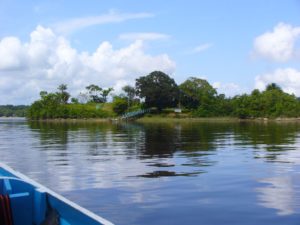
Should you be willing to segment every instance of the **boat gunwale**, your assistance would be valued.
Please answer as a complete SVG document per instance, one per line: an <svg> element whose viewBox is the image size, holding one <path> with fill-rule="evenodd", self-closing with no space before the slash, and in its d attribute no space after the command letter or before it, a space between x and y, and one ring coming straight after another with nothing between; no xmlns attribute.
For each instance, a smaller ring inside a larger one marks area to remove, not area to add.
<svg viewBox="0 0 300 225"><path fill-rule="evenodd" d="M45 192L49 194L74 208L75 209L81 212L85 215L104 225L114 225L113 223L109 221L82 207L68 199L57 193L46 187L35 181L18 171L13 169L7 165L0 162L0 168L2 168L18 178L34 186L40 191ZM10 176L1 176L0 178L4 179L7 178L13 178Z"/></svg>

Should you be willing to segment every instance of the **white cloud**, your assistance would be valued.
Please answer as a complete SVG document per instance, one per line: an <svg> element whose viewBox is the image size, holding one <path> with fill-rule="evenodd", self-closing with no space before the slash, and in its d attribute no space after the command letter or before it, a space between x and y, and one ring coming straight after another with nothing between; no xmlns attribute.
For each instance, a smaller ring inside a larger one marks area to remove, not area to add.
<svg viewBox="0 0 300 225"><path fill-rule="evenodd" d="M72 19L57 23L53 25L55 31L59 32L60 33L70 33L80 29L85 28L91 26L104 24L113 23L118 23L134 19L139 19L152 17L155 15L148 13L118 13L114 11L110 11L109 13L97 16L92 16L77 18Z"/></svg>
<svg viewBox="0 0 300 225"><path fill-rule="evenodd" d="M274 27L273 31L265 33L257 37L254 41L254 51L255 55L268 59L278 62L285 62L295 57L296 53L295 45L297 40L299 40L300 34L300 27L294 27L291 25L283 23L279 23L278 25Z"/></svg>
<svg viewBox="0 0 300 225"><path fill-rule="evenodd" d="M123 93L123 92L122 88L127 85L133 85L134 87L134 83L132 82L129 83L128 81L124 80L118 80L114 86L113 89L114 87L114 92L115 94L119 94Z"/></svg>
<svg viewBox="0 0 300 225"><path fill-rule="evenodd" d="M14 37L7 37L0 40L0 70L11 70L23 67L25 62L24 53L23 47L22 46L20 40Z"/></svg>
<svg viewBox="0 0 300 225"><path fill-rule="evenodd" d="M264 90L267 85L271 83L275 83L279 85L285 92L299 96L300 94L300 71L297 70L292 68L286 68L284 69L277 69L273 72L260 75L258 75L255 79L255 88L262 90Z"/></svg>
<svg viewBox="0 0 300 225"><path fill-rule="evenodd" d="M247 90L246 89L241 87L237 84L233 83L228 83L214 82L212 85L217 91L220 94L224 94L228 97L233 97L233 96L242 94L247 92Z"/></svg>
<svg viewBox="0 0 300 225"><path fill-rule="evenodd" d="M206 43L195 47L192 52L195 53L199 53L204 51L214 46L213 45L212 43Z"/></svg>
<svg viewBox="0 0 300 225"><path fill-rule="evenodd" d="M159 33L149 32L151 33L125 33L120 35L119 38L119 39L132 41L139 40L165 40L170 38L170 36L165 34Z"/></svg>
<svg viewBox="0 0 300 225"><path fill-rule="evenodd" d="M156 55L150 55L145 53L142 41L136 41L129 45L119 49L114 49L110 42L103 42L99 46L93 53L83 52L79 52L71 46L67 39L61 36L57 36L51 29L39 26L30 34L30 39L28 43L22 43L17 37L8 37L0 40L0 104L14 103L12 104L29 103L38 98L38 94L41 90L54 91L59 84L64 83L68 84L69 91L74 95L78 94L86 86L92 83L100 85L102 87L111 87L116 85L116 88L124 81L131 83L138 77L149 73L155 70L160 70L172 75L175 69L175 64L166 54Z"/></svg>

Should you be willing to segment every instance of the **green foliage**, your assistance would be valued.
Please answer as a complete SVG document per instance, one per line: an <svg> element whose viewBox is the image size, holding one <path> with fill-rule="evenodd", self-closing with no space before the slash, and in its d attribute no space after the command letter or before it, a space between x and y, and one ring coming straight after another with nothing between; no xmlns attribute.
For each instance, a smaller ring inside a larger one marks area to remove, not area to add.
<svg viewBox="0 0 300 225"><path fill-rule="evenodd" d="M82 93L76 98L71 98L71 104L68 103L70 95L67 91L67 84L61 84L58 88L58 92L53 93L49 93L45 91L40 91L40 99L34 102L27 110L27 116L32 119L73 118L98 118L111 117L125 113L136 111L142 108L156 108L158 113L162 115L174 114L174 107L180 106L185 111L185 115L190 115L198 117L228 117L251 118L266 117L270 118L285 117L300 117L300 101L295 96L284 92L277 84L273 83L269 84L263 92L256 89L250 94L237 95L232 98L228 98L223 94L219 94L206 80L194 77L190 77L178 87L174 80L164 73L159 71L155 71L146 76L139 77L136 81L136 87L127 86L123 87L124 94L114 97L112 103L107 103L107 97L114 90L111 88L103 89L96 85L92 84L86 87L87 93ZM25 116L26 106L0 106L0 116ZM140 99L134 97L139 95ZM153 109L150 113L154 113Z"/></svg>
<svg viewBox="0 0 300 225"><path fill-rule="evenodd" d="M25 117L27 112L27 110L29 107L30 106L20 105L15 106L11 105L0 105L0 117Z"/></svg>
<svg viewBox="0 0 300 225"><path fill-rule="evenodd" d="M212 109L214 113L214 116L230 116L232 115L233 107L232 109L231 99L227 98L226 98L224 94L219 94L221 95L217 95L215 98L214 104L212 105Z"/></svg>
<svg viewBox="0 0 300 225"><path fill-rule="evenodd" d="M79 100L76 98L72 97L71 99L71 103L75 104L79 104Z"/></svg>
<svg viewBox="0 0 300 225"><path fill-rule="evenodd" d="M127 98L118 97L120 96L115 96L112 105L113 103L113 111L118 115L124 114L128 108L128 103L126 99Z"/></svg>
<svg viewBox="0 0 300 225"><path fill-rule="evenodd" d="M160 112L164 108L169 107L173 107L177 105L179 97L179 90L177 85L174 80L164 73L159 71L155 71L147 75L136 79L136 89L137 93L141 98L145 98L145 107L157 107Z"/></svg>
<svg viewBox="0 0 300 225"><path fill-rule="evenodd" d="M122 89L126 94L126 96L128 100L128 106L131 106L134 100L135 94L136 96L136 92L135 88L129 85L127 85L122 88Z"/></svg>
<svg viewBox="0 0 300 225"><path fill-rule="evenodd" d="M179 86L180 90L180 102L183 107L192 111L192 115L200 117L224 116L229 115L231 111L230 100L225 98L225 94L217 95L216 89L211 86L206 80L193 77L191 77Z"/></svg>
<svg viewBox="0 0 300 225"><path fill-rule="evenodd" d="M102 89L98 86L93 84L90 85L85 88L89 91L88 92L90 98L90 102L100 103L104 102L102 98L100 97Z"/></svg>
<svg viewBox="0 0 300 225"><path fill-rule="evenodd" d="M255 90L249 95L244 94L240 96L235 96L232 100L233 115L242 118L269 117L269 118L284 117L298 117L300 114L300 103L296 97L287 93L283 92L276 84L272 84L267 86L266 90L262 92Z"/></svg>
<svg viewBox="0 0 300 225"><path fill-rule="evenodd" d="M278 91L282 91L280 87L275 83L270 83L272 84L267 85L266 90L267 91L277 90Z"/></svg>
<svg viewBox="0 0 300 225"><path fill-rule="evenodd" d="M60 84L58 88L59 92L57 94L59 97L62 104L67 104L68 101L70 97L70 94L66 91L67 89L67 85L65 84L61 84L61 86Z"/></svg>
<svg viewBox="0 0 300 225"><path fill-rule="evenodd" d="M105 118L112 117L115 115L110 111L101 109L97 109L96 104L92 103L86 104L68 104L64 105L60 104L56 105L52 105L52 107L46 107L43 102L44 101L40 100L35 102L34 102L29 109L28 118L33 119L45 119L68 118L75 119L98 118Z"/></svg>
<svg viewBox="0 0 300 225"><path fill-rule="evenodd" d="M141 104L139 103L133 102L135 103L126 110L130 112L142 110L143 108Z"/></svg>
<svg viewBox="0 0 300 225"><path fill-rule="evenodd" d="M79 119L88 118L102 118L114 116L111 110L107 110L103 107L99 108L96 103L83 104L79 104L77 99L72 98L72 104L67 104L62 97L62 91L66 91L63 88L61 92L53 93L48 93L44 91L40 92L41 99L36 101L32 104L28 110L28 115L27 113L28 118L33 119L43 119L66 118L81 118Z"/></svg>
<svg viewBox="0 0 300 225"><path fill-rule="evenodd" d="M103 102L107 102L107 98L109 94L113 91L113 88L106 88L108 89L103 89L101 94L103 101Z"/></svg>
<svg viewBox="0 0 300 225"><path fill-rule="evenodd" d="M68 118L80 119L91 118L104 118L113 117L114 115L111 111L103 110L103 108L98 108L97 109L96 104L91 103L89 104L72 104L66 105L66 107L68 114Z"/></svg>
<svg viewBox="0 0 300 225"><path fill-rule="evenodd" d="M217 93L215 89L205 80L194 77L191 77L179 86L181 95L180 97L180 101L183 106L189 109L195 109L199 107L206 109L207 105L209 105L213 102L215 97Z"/></svg>
<svg viewBox="0 0 300 225"><path fill-rule="evenodd" d="M61 98L60 94L56 93L51 93L41 92L41 99L37 101L34 102L30 107L28 111L28 117L34 119L58 118L65 118L64 114L65 114L63 105L61 103Z"/></svg>
<svg viewBox="0 0 300 225"><path fill-rule="evenodd" d="M296 117L300 116L300 101L293 95L283 92L281 88L276 84L271 84L267 86L265 91L261 92L257 89L253 90L251 94L245 94L236 96L231 99L227 98L223 95L217 95L216 91L204 80L197 80L194 82L196 78L193 81L189 80L180 85L181 93L185 93L182 101L182 105L192 110L192 115L199 117L224 116L229 116L238 117L242 119L251 118L268 117L266 118L289 117ZM203 83L203 91L200 85L197 84Z"/></svg>
<svg viewBox="0 0 300 225"><path fill-rule="evenodd" d="M92 84L86 87L86 88L88 92L89 96L90 102L97 103L103 103L107 102L107 98L109 94L113 91L113 88L102 89L102 88L96 85Z"/></svg>

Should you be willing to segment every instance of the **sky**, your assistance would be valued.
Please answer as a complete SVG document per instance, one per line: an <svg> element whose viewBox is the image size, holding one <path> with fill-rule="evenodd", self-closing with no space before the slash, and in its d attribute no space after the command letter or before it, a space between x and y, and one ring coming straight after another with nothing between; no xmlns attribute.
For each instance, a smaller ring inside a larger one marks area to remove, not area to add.
<svg viewBox="0 0 300 225"><path fill-rule="evenodd" d="M263 90L268 83L275 82L285 91L300 96L300 0L183 0L153 0L149 1L133 0L94 0L82 1L60 0L26 0L0 0L0 104L29 104L38 99L40 91L54 92L61 83L67 84L69 91L74 98L90 84L96 84L103 88L113 87L116 93L120 93L122 87L128 84L133 86L136 78L147 75L151 72L157 70L165 72L179 84L192 76L205 79L221 93L231 96L250 92L255 88Z"/></svg>

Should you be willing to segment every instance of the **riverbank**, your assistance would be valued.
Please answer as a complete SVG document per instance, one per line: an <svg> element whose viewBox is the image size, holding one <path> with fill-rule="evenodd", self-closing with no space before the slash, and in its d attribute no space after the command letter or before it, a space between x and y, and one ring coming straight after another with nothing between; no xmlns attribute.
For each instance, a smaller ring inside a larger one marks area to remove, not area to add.
<svg viewBox="0 0 300 225"><path fill-rule="evenodd" d="M136 122L145 123L156 123L175 122L236 122L240 121L240 119L232 117L197 117L199 118L193 117L185 117L181 118L160 116L152 116L150 117L142 117L137 119Z"/></svg>
<svg viewBox="0 0 300 225"><path fill-rule="evenodd" d="M147 116L143 117L133 120L124 120L117 118L94 118L78 119L64 118L48 119L32 120L28 119L28 121L34 122L57 123L102 123L123 122L127 122L150 123L161 123L180 122L184 122L188 123L197 122L219 123L234 122L264 122L262 123L269 122L276 122L280 123L285 122L300 122L300 118L260 118L242 119L235 117L176 117L162 116L156 115L154 116ZM12 116L7 118L13 118Z"/></svg>
<svg viewBox="0 0 300 225"><path fill-rule="evenodd" d="M28 121L33 122L53 123L110 123L116 120L112 118L92 118L80 119L62 118L58 118L56 119L41 119L37 120L27 119Z"/></svg>
<svg viewBox="0 0 300 225"><path fill-rule="evenodd" d="M177 122L208 122L213 123L232 122L300 122L300 118L271 118L260 118L242 119L235 117L187 117L181 118L171 117L153 116L151 117L143 117L136 120L136 122L145 123L156 123Z"/></svg>

